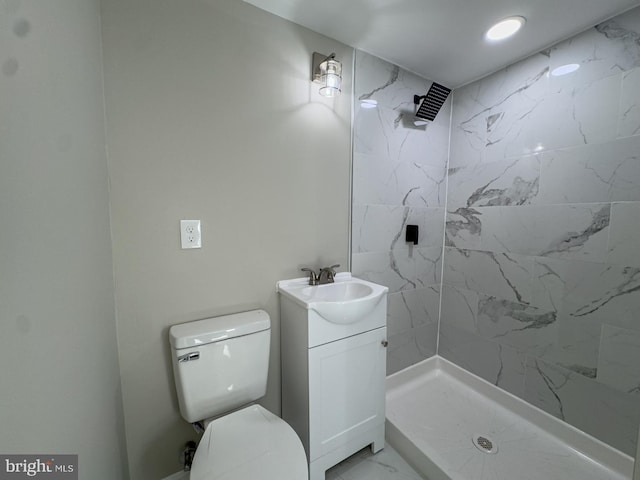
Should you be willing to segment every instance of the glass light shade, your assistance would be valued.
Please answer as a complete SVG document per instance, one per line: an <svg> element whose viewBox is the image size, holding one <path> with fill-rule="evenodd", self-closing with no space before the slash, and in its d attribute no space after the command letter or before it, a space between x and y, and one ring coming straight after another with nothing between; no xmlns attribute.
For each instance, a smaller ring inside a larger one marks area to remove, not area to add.
<svg viewBox="0 0 640 480"><path fill-rule="evenodd" d="M318 92L325 97L335 97L341 93L341 80L342 66L340 62L334 59L329 59L319 65L321 74L320 81L323 85Z"/></svg>

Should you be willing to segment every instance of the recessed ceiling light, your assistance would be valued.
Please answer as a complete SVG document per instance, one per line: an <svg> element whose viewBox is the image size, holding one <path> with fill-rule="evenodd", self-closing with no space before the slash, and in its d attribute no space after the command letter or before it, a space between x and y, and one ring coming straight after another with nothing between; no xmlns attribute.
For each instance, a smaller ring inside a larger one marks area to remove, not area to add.
<svg viewBox="0 0 640 480"><path fill-rule="evenodd" d="M526 20L524 17L518 16L514 16L505 19L495 24L486 32L485 37L491 41L497 41L505 39L515 34L525 24Z"/></svg>
<svg viewBox="0 0 640 480"><path fill-rule="evenodd" d="M580 68L579 64L572 63L574 64L568 64L560 66L551 71L551 75L554 76L562 76L574 72Z"/></svg>

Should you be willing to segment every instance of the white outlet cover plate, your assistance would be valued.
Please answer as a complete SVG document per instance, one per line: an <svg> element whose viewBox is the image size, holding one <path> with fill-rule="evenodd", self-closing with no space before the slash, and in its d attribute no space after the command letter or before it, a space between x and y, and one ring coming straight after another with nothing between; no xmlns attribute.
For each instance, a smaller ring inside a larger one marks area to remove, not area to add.
<svg viewBox="0 0 640 480"><path fill-rule="evenodd" d="M181 246L182 249L188 249L201 248L202 244L201 229L201 224L200 220L180 220Z"/></svg>

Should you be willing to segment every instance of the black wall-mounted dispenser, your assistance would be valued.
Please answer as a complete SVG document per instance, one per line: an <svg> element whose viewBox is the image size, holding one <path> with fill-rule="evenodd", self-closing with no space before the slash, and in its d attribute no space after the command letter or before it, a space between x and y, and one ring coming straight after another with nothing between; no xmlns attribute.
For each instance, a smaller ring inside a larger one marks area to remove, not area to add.
<svg viewBox="0 0 640 480"><path fill-rule="evenodd" d="M411 242L415 245L418 245L419 229L417 225L416 225L406 225L406 242Z"/></svg>

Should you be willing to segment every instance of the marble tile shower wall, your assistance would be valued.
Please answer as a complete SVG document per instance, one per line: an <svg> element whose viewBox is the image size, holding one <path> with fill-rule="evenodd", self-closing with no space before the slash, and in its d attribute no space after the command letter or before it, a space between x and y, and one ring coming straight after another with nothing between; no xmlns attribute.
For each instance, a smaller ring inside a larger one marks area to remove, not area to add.
<svg viewBox="0 0 640 480"><path fill-rule="evenodd" d="M388 326L389 342L387 372L391 374L435 354L437 344L445 210L446 179L450 118L450 101L446 102L434 123L419 128L413 125L413 94L425 94L431 82L368 54L356 51L352 235L352 270L355 275L389 287L388 306ZM406 224L418 224L420 233L419 244L415 246L405 243L405 228ZM377 101L377 108L365 109L360 107L360 102L367 99Z"/></svg>
<svg viewBox="0 0 640 480"><path fill-rule="evenodd" d="M640 7L540 53L454 92L449 171L439 354L535 405L627 453L634 454L640 411ZM557 67L571 63L580 64L578 71L558 78L548 73Z"/></svg>

